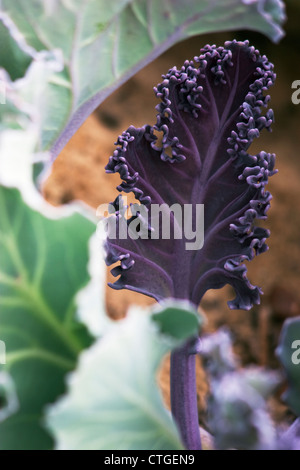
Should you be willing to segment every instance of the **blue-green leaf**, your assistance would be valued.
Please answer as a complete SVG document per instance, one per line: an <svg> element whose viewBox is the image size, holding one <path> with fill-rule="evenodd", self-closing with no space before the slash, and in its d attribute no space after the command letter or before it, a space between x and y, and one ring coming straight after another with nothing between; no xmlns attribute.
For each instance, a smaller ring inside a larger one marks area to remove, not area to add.
<svg viewBox="0 0 300 470"><path fill-rule="evenodd" d="M68 0L64 1L50 0L2 0L2 10L0 18L19 42L20 46L34 57L36 52L59 50L62 54L62 67L49 78L43 100L39 137L40 149L45 150L52 149L53 156L57 155L73 134L95 108L114 90L140 69L176 43L188 37L208 32L215 32L239 29L251 29L265 34L276 42L284 35L281 26L285 18L283 1L278 0L217 0L213 2L208 0L113 0L109 2L102 0Z"/></svg>
<svg viewBox="0 0 300 470"><path fill-rule="evenodd" d="M47 449L52 447L52 440L41 421L45 405L54 401L65 391L65 374L75 368L78 355L83 349L91 344L91 339L84 327L76 321L75 295L88 281L89 277L87 269L88 255L88 240L95 229L94 224L78 213L55 220L48 219L25 204L17 190L0 187L0 339L6 346L6 363L1 366L4 371L10 374L15 387L19 408L17 412L0 423L0 449Z"/></svg>
<svg viewBox="0 0 300 470"><path fill-rule="evenodd" d="M131 311L125 319L112 326L110 331L91 348L81 355L78 369L69 379L69 393L49 410L47 421L49 426L56 438L57 449L74 450L141 450L181 450L182 446L178 433L169 413L165 408L156 381L157 370L165 354L191 336L197 335L198 325L197 314L179 305L170 305L161 312L150 314L137 308ZM180 310L181 318L180 323L186 325L181 333L171 325L171 319L176 310Z"/></svg>

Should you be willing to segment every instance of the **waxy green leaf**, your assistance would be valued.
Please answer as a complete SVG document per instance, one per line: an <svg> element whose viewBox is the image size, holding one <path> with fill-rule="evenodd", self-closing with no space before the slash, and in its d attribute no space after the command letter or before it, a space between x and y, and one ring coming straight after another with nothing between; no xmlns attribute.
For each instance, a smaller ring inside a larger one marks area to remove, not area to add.
<svg viewBox="0 0 300 470"><path fill-rule="evenodd" d="M157 370L165 354L188 338L197 334L199 321L197 313L177 304L169 304L167 308L150 315L139 308L131 310L126 319L116 323L107 334L88 350L81 355L77 371L69 377L69 393L56 404L50 408L47 420L50 428L56 437L57 449L75 450L179 450L183 448L176 428L169 413L165 408L156 381ZM171 321L173 313L177 314L181 309L181 320L174 326ZM186 325L179 335L178 324Z"/></svg>
<svg viewBox="0 0 300 470"><path fill-rule="evenodd" d="M90 279L87 271L88 255L88 241L96 226L77 212L68 217L50 220L26 206L17 190L0 187L0 338L6 345L6 364L1 366L4 371L9 373L14 384L19 406L18 411L0 423L0 449L47 449L52 447L52 439L42 423L42 414L46 404L54 402L65 390L65 374L75 368L78 355L83 349L91 344L91 339L86 330L76 319L75 295Z"/></svg>
<svg viewBox="0 0 300 470"><path fill-rule="evenodd" d="M139 70L176 43L186 38L203 33L241 29L250 29L263 33L273 40L278 41L283 35L281 27L285 17L283 1L279 0L220 0L213 1L203 0L113 0L109 2L102 0L15 0L2 0L2 10L0 18L19 42L21 48L35 57L35 52L59 50L61 54L61 70L54 72L47 82L47 88L43 96L39 141L41 150L51 150L55 158L74 133L96 107L113 91Z"/></svg>

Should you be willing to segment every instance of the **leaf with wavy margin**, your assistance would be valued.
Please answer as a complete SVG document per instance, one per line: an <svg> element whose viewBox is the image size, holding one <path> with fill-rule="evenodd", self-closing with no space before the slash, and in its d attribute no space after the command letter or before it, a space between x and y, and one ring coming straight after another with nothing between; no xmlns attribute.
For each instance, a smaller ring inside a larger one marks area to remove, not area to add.
<svg viewBox="0 0 300 470"><path fill-rule="evenodd" d="M231 308L250 309L253 304L259 303L261 290L248 282L245 262L266 251L269 231L257 224L257 220L266 219L272 195L264 189L274 172L275 155L262 151L255 155L248 153L249 147L263 129L269 129L273 121L273 110L267 110L270 96L265 93L274 84L275 76L272 64L247 42L232 41L225 43L224 47L206 46L194 61L186 61L181 69L173 68L163 77L164 81L154 89L159 100L156 124L136 129L132 126L119 137L116 143L117 147L110 159L106 169L108 173L119 173L122 181L117 188L120 193L133 193L138 203L134 207L136 214L126 219L121 195L109 206L113 214L108 218L107 265L119 264L112 269L112 274L119 279L111 287L118 289L130 289L152 297L158 301L170 297L189 300L198 306L206 290L220 288L227 284L233 285L237 297L228 303ZM190 249L187 245L191 232L187 234L185 228L186 220L192 220L195 226L198 221L197 233L204 232L204 244ZM163 222L152 209L160 205L165 220L171 220L170 236L165 237ZM204 206L204 221L196 215L199 205ZM131 226L138 226L138 233L131 235ZM115 234L112 229L115 221L118 229ZM158 141L157 133L162 134L162 143ZM179 210L173 212L174 203ZM190 215L185 211L190 208Z"/></svg>
<svg viewBox="0 0 300 470"><path fill-rule="evenodd" d="M42 151L51 149L55 158L74 133L97 106L113 91L139 70L177 42L191 36L207 32L247 29L258 31L277 41L283 36L281 26L285 18L284 5L281 0L163 0L114 0L109 2L102 0L66 0L60 1L50 0L2 0L2 8L0 17L20 46L26 53L35 58L36 51L46 51L61 50L63 58L63 68L50 77L43 97L42 114L40 125L39 142Z"/></svg>

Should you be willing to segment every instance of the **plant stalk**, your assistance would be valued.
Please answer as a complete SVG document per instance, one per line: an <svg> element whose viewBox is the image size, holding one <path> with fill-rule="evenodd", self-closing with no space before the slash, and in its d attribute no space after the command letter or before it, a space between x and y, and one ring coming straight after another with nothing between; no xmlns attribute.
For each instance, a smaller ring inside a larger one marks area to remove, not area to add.
<svg viewBox="0 0 300 470"><path fill-rule="evenodd" d="M197 394L196 381L196 358L195 354L191 353L191 349L194 342L190 340L182 346L171 353L170 387L171 389L171 407L173 418L178 426L181 438L187 450L201 450L201 441L199 424L198 419Z"/></svg>

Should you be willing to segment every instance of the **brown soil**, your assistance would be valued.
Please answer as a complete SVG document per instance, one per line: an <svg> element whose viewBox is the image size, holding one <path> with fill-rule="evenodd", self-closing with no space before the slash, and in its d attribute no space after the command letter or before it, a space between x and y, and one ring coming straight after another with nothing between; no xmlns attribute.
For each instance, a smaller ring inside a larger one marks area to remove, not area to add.
<svg viewBox="0 0 300 470"><path fill-rule="evenodd" d="M300 163L297 157L300 141L300 136L298 128L300 108L291 103L291 83L300 77L300 72L296 59L299 53L297 41L291 41L295 36L295 27L291 22L288 26L289 36L277 47L259 35L239 33L238 38L243 40L249 35L253 43L269 56L276 66L279 78L271 94L277 120L272 134L264 133L254 146L254 151L263 149L277 154L277 167L280 173L271 179L269 189L274 197L266 226L273 232L269 241L270 250L249 264L249 278L253 283L262 287L265 293L261 306L255 307L249 312L229 310L226 303L233 295L229 286L219 291L208 291L201 305L207 319L205 330L212 331L226 324L233 334L236 351L243 365L256 364L273 368L279 367L274 352L283 321L290 316L300 315L300 207ZM200 47L209 42L222 44L225 40L234 38L232 34L201 36L184 42L174 47L135 76L106 100L89 118L69 143L56 161L51 175L44 185L44 194L48 201L55 205L81 199L96 209L98 205L115 199L118 176L105 175L104 167L113 150L116 137L130 125L140 126L154 121L157 101L152 91L152 86L160 82L161 75L174 65L180 66L186 58L191 58L199 52ZM110 316L116 319L124 316L130 303L151 305L152 299L127 291L116 291L107 288L107 310ZM278 395L272 404L276 421L291 420L292 416L281 402ZM204 398L207 388L204 374L200 366L198 371L200 416L202 419L205 403ZM168 381L169 363L167 359L159 378L165 399L169 401Z"/></svg>

